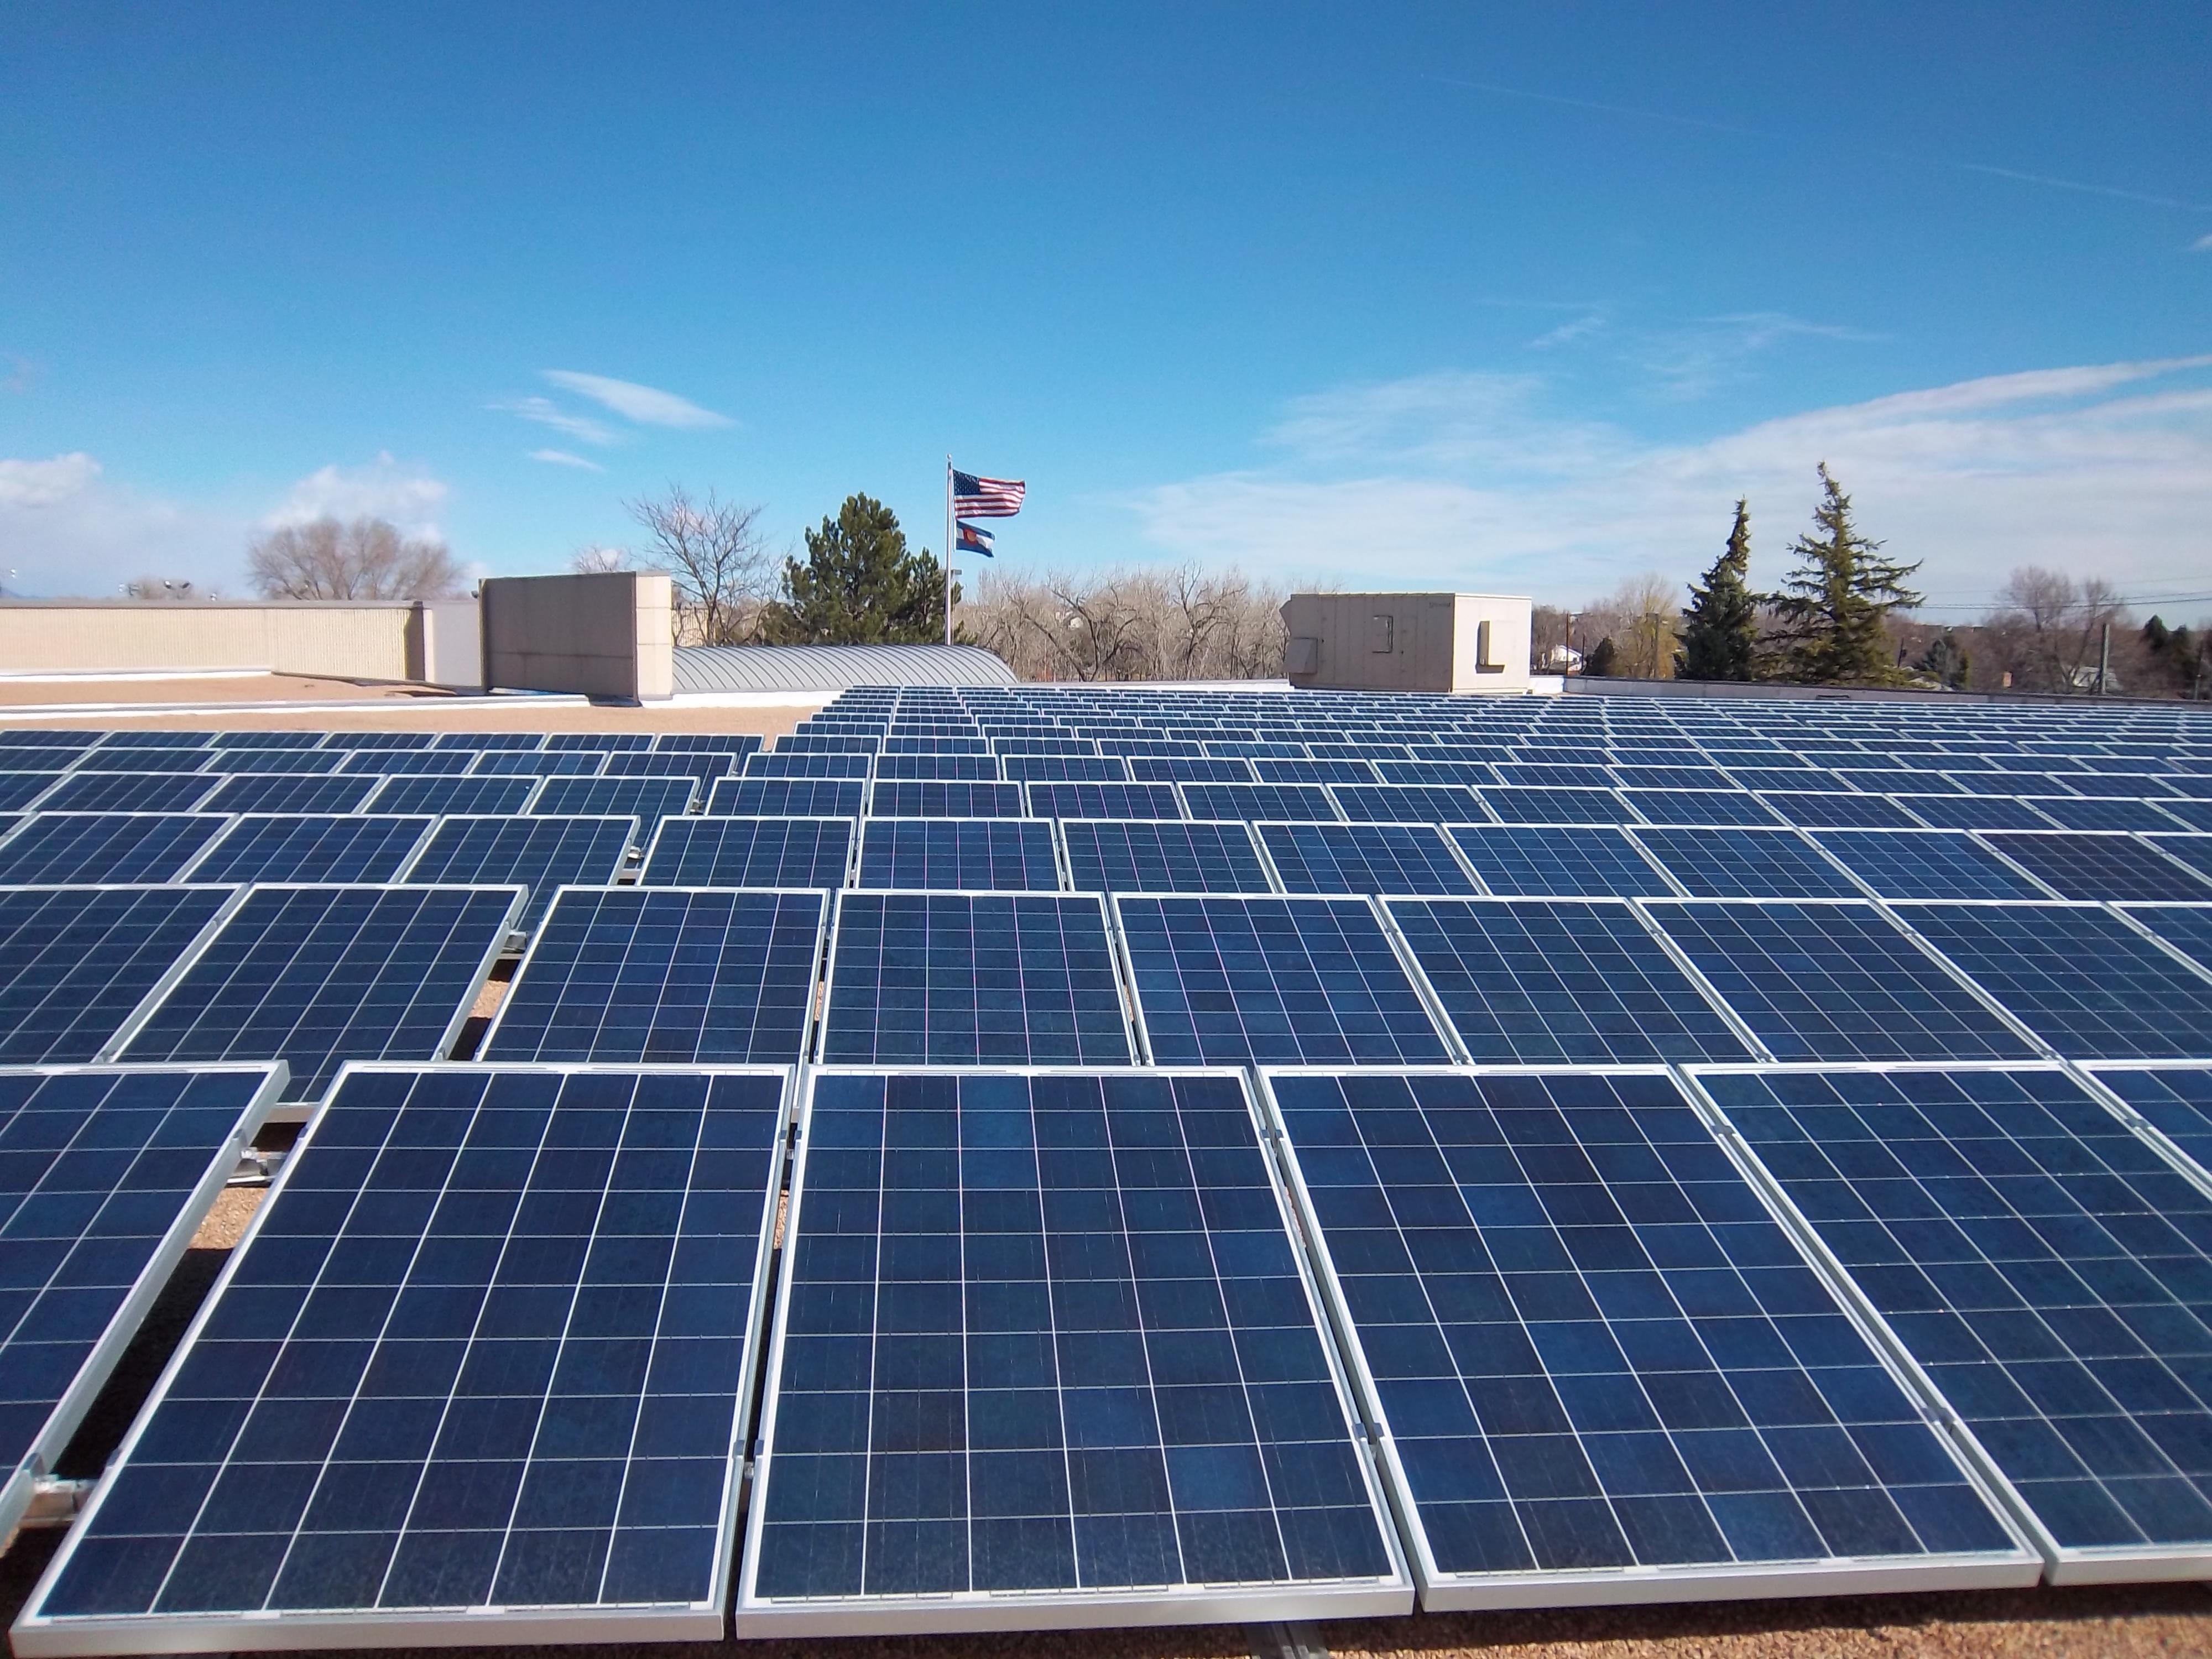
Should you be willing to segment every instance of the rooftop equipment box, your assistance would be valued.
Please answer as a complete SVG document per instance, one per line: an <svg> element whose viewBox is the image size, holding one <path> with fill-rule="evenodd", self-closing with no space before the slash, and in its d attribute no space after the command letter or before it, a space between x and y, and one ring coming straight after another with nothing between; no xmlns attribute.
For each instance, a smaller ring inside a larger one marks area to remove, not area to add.
<svg viewBox="0 0 2212 1659"><path fill-rule="evenodd" d="M1285 672L1298 688L1437 692L1528 693L1533 605L1529 598L1458 593L1309 593L1293 595L1281 610L1288 631Z"/></svg>

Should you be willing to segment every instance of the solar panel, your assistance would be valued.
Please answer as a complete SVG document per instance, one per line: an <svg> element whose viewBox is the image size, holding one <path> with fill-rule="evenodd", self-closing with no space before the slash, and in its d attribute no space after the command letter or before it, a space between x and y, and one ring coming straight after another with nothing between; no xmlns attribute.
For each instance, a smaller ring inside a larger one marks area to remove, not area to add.
<svg viewBox="0 0 2212 1659"><path fill-rule="evenodd" d="M271 730L268 731L226 731L215 733L210 744L214 749L304 750L321 748L323 734L313 731Z"/></svg>
<svg viewBox="0 0 2212 1659"><path fill-rule="evenodd" d="M1127 950L1148 1057L1155 1064L1340 1063L1386 1064L1444 1060L1449 1053L1368 901L1363 898L1243 898L1211 896L1119 896L1113 901Z"/></svg>
<svg viewBox="0 0 2212 1659"><path fill-rule="evenodd" d="M828 1073L813 1078L793 1178L789 1234L736 1625L741 1636L1044 1627L1132 1619L1188 1620L1406 1612L1413 1598L1243 1087L1234 1075L1176 1073Z"/></svg>
<svg viewBox="0 0 2212 1659"><path fill-rule="evenodd" d="M333 813L356 811L377 786L377 779L367 776L271 775L233 775L203 803L208 810L229 812Z"/></svg>
<svg viewBox="0 0 2212 1659"><path fill-rule="evenodd" d="M1797 766L1730 764L1726 770L1738 787L1762 793L1779 792L1828 794L1856 794L1848 783L1827 769Z"/></svg>
<svg viewBox="0 0 2212 1659"><path fill-rule="evenodd" d="M2042 1565L2009 1528L1725 1152L1663 1073L1266 1074L1339 1320L1429 1608L1810 1593L1868 1582L1893 1588L2033 1583Z"/></svg>
<svg viewBox="0 0 2212 1659"><path fill-rule="evenodd" d="M762 738L751 734L706 733L661 733L653 739L655 751L692 751L730 754L740 757L748 756L762 748Z"/></svg>
<svg viewBox="0 0 2212 1659"><path fill-rule="evenodd" d="M469 773L477 757L474 751L436 750L411 750L393 751L374 750L347 753L335 775L459 775Z"/></svg>
<svg viewBox="0 0 2212 1659"><path fill-rule="evenodd" d="M424 732L334 732L325 734L322 746L330 749L356 750L428 750L432 744L434 734Z"/></svg>
<svg viewBox="0 0 2212 1659"><path fill-rule="evenodd" d="M1327 789L1316 784L1221 784L1187 783L1179 786L1188 815L1196 820L1337 822L1340 819Z"/></svg>
<svg viewBox="0 0 2212 1659"><path fill-rule="evenodd" d="M1599 1064L1751 1059L1753 1052L1626 902L1617 901L1397 900L1387 907L1468 1055L1478 1062L1522 1064Z"/></svg>
<svg viewBox="0 0 2212 1659"><path fill-rule="evenodd" d="M812 1008L826 903L822 892L655 888L561 889L487 1035L482 1053L487 1060L672 1064L794 1064L803 1057Z"/></svg>
<svg viewBox="0 0 2212 1659"><path fill-rule="evenodd" d="M774 1073L486 1069L353 1069L295 1152L82 1524L48 1573L18 1640L40 1652L198 1647L714 1639L722 1632L740 1483L733 1474L750 1391L784 1124L782 1075Z"/></svg>
<svg viewBox="0 0 2212 1659"><path fill-rule="evenodd" d="M1909 793L1938 795L1962 793L1961 785L1943 773L1899 767L1870 768L1841 763L1834 769L1838 776L1863 792L1879 794Z"/></svg>
<svg viewBox="0 0 2212 1659"><path fill-rule="evenodd" d="M2212 834L2161 834L2146 838L2160 851L2212 882ZM2212 897L2212 895L2195 895L2198 898Z"/></svg>
<svg viewBox="0 0 2212 1659"><path fill-rule="evenodd" d="M282 1058L290 1067L287 1101L317 1101L346 1060L440 1058L450 1050L520 906L519 888L257 886L194 957L115 1056L122 1060L202 1061Z"/></svg>
<svg viewBox="0 0 2212 1659"><path fill-rule="evenodd" d="M2166 1064L2154 1066L2128 1067L2101 1066L2088 1068L2097 1082L2119 1097L2125 1105L2203 1169L2212 1170L2212 1066Z"/></svg>
<svg viewBox="0 0 2212 1659"><path fill-rule="evenodd" d="M1819 831L1810 837L1863 881L1878 897L1905 899L2041 898L2050 896L2048 890L1996 856L1964 831L1908 830Z"/></svg>
<svg viewBox="0 0 2212 1659"><path fill-rule="evenodd" d="M405 867L404 880L410 884L520 884L529 892L520 925L532 929L550 904L555 889L565 884L606 884L614 882L639 834L637 820L629 817L452 817L441 819L417 856Z"/></svg>
<svg viewBox="0 0 2212 1659"><path fill-rule="evenodd" d="M1893 798L1895 803L1932 828L1952 828L1966 830L2042 830L2051 827L2051 820L2043 817L2024 801L2009 797L1978 796L1952 797L1900 794Z"/></svg>
<svg viewBox="0 0 2212 1659"><path fill-rule="evenodd" d="M1608 789L1583 788L1492 787L1477 791L1483 804L1495 817L1509 823L1559 824L1626 824L1638 821L1621 794Z"/></svg>
<svg viewBox="0 0 2212 1659"><path fill-rule="evenodd" d="M35 774L46 811L89 811L187 812L200 805L223 782L217 775L202 773L143 773L81 771L57 779L54 774Z"/></svg>
<svg viewBox="0 0 2212 1659"><path fill-rule="evenodd" d="M866 780L870 776L874 762L872 752L830 752L811 751L790 752L781 751L752 753L745 757L742 775L750 778L840 779ZM969 764L980 767L988 757L967 757ZM994 776L995 771L980 771L978 775ZM904 773L886 772L886 775L910 775Z"/></svg>
<svg viewBox="0 0 2212 1659"><path fill-rule="evenodd" d="M235 888L172 885L149 887L56 887L0 889L0 1064L82 1063L94 1060L214 920L238 896Z"/></svg>
<svg viewBox="0 0 2212 1659"><path fill-rule="evenodd" d="M871 819L865 820L857 886L872 889L1051 890L1061 884L1050 826L1035 819Z"/></svg>
<svg viewBox="0 0 2212 1659"><path fill-rule="evenodd" d="M908 817L1019 817L1024 814L1023 787L1008 782L938 781L883 780L873 784L868 810L871 816Z"/></svg>
<svg viewBox="0 0 2212 1659"><path fill-rule="evenodd" d="M2195 831L2200 833L2212 833L2212 800L2177 800L2160 802L2160 809Z"/></svg>
<svg viewBox="0 0 2212 1659"><path fill-rule="evenodd" d="M602 772L605 753L572 750L495 750L480 754L470 770L473 775L563 776L594 776Z"/></svg>
<svg viewBox="0 0 2212 1659"><path fill-rule="evenodd" d="M155 882L173 879L231 819L222 815L119 812L94 814L45 813L36 815L0 844L0 885Z"/></svg>
<svg viewBox="0 0 2212 1659"><path fill-rule="evenodd" d="M1025 782L1068 782L1126 783L1132 776L1127 764L1121 757L1085 754L1065 755L1012 755L1002 763L1006 779ZM885 775L909 775L897 773Z"/></svg>
<svg viewBox="0 0 2212 1659"><path fill-rule="evenodd" d="M388 776L361 810L371 811L443 815L510 815L522 812L540 785L533 779L450 776Z"/></svg>
<svg viewBox="0 0 2212 1659"><path fill-rule="evenodd" d="M1566 761L1499 761L1494 768L1505 785L1553 790L1585 790L1609 791L1614 780L1601 763L1601 753L1585 762Z"/></svg>
<svg viewBox="0 0 2212 1659"><path fill-rule="evenodd" d="M54 1467L275 1098L281 1066L231 1068L7 1068L0 1071L0 1272L7 1286L0 1294L0 1455L9 1474L0 1491L0 1527L11 1534L30 1504L37 1480Z"/></svg>
<svg viewBox="0 0 2212 1659"><path fill-rule="evenodd" d="M1057 826L1067 854L1071 885L1078 890L1266 893L1274 890L1244 823L1231 822L1183 823L1064 820Z"/></svg>
<svg viewBox="0 0 2212 1659"><path fill-rule="evenodd" d="M1680 890L1620 830L1601 826L1547 828L1510 825L1456 828L1448 832L1490 892L1501 895L1541 896L1666 896Z"/></svg>
<svg viewBox="0 0 2212 1659"><path fill-rule="evenodd" d="M1783 821L1800 828L1879 830L1885 829L1916 829L1920 822L1888 798L1861 794L1791 792L1767 793L1760 798Z"/></svg>
<svg viewBox="0 0 2212 1659"><path fill-rule="evenodd" d="M527 808L532 816L581 817L586 816L627 816L646 822L688 812L702 792L699 781L692 777L547 778Z"/></svg>
<svg viewBox="0 0 2212 1659"><path fill-rule="evenodd" d="M2148 844L2130 835L2079 833L1989 833L1988 843L2027 869L2063 897L2089 900L2160 902L2212 900L2212 878L2203 877L2159 854Z"/></svg>
<svg viewBox="0 0 2212 1659"><path fill-rule="evenodd" d="M1487 823L1491 817L1472 789L1445 785L1408 786L1395 785L1335 785L1329 790L1344 817L1352 822L1450 824Z"/></svg>
<svg viewBox="0 0 2212 1659"><path fill-rule="evenodd" d="M1285 891L1295 893L1474 894L1480 890L1437 829L1428 825L1363 823L1262 824L1254 826Z"/></svg>
<svg viewBox="0 0 2212 1659"><path fill-rule="evenodd" d="M2122 913L2195 963L2199 969L2212 974L2212 905L2126 906Z"/></svg>
<svg viewBox="0 0 2212 1659"><path fill-rule="evenodd" d="M2036 1048L1868 903L1648 902L1647 913L1775 1057L1785 1060L1978 1060L2035 1057Z"/></svg>
<svg viewBox="0 0 2212 1659"><path fill-rule="evenodd" d="M1639 827L1632 833L1647 852L1694 897L1857 897L1860 889L1795 831L1734 828L1679 829Z"/></svg>
<svg viewBox="0 0 2212 1659"><path fill-rule="evenodd" d="M684 817L661 819L638 879L647 886L834 888L846 883L850 860L854 823L848 819L702 817Z"/></svg>
<svg viewBox="0 0 2212 1659"><path fill-rule="evenodd" d="M1733 791L1738 787L1726 772L1710 765L1676 763L1623 763L1618 760L1608 768L1614 782L1632 789L1696 792Z"/></svg>
<svg viewBox="0 0 2212 1659"><path fill-rule="evenodd" d="M992 757L977 755L887 755L878 758L873 775L882 778L897 780L958 781L996 781L1001 779L1000 763ZM853 775L867 776L866 769Z"/></svg>
<svg viewBox="0 0 2212 1659"><path fill-rule="evenodd" d="M1406 761L1378 761L1376 769L1385 784L1414 786L1441 785L1449 787L1492 786L1499 781L1492 767L1478 762L1415 759Z"/></svg>
<svg viewBox="0 0 2212 1659"><path fill-rule="evenodd" d="M1029 814L1036 818L1142 819L1178 819L1182 813L1176 787L1167 783L1030 782L1025 786Z"/></svg>
<svg viewBox="0 0 2212 1659"><path fill-rule="evenodd" d="M732 755L688 751L660 752L625 751L608 755L602 776L689 776L699 781L702 793L715 780L733 771L737 757Z"/></svg>
<svg viewBox="0 0 2212 1659"><path fill-rule="evenodd" d="M228 748L210 751L205 757L205 769L218 774L315 775L335 773L347 756L342 751L313 749L264 748Z"/></svg>
<svg viewBox="0 0 2212 1659"><path fill-rule="evenodd" d="M1747 793L1706 789L1692 790L1634 788L1621 792L1641 819L1655 824L1679 827L1742 826L1779 827L1785 822L1756 796Z"/></svg>
<svg viewBox="0 0 2212 1659"><path fill-rule="evenodd" d="M2136 799L2052 799L2036 800L2035 810L2065 830L2082 831L2171 831L2181 827L2180 823L2151 801Z"/></svg>
<svg viewBox="0 0 2212 1659"><path fill-rule="evenodd" d="M2070 1059L2187 1058L2212 1054L2212 978L2197 974L2100 906L2051 904L1952 904L1914 902L1893 907L1899 916L2055 1051Z"/></svg>
<svg viewBox="0 0 2212 1659"><path fill-rule="evenodd" d="M1100 898L1094 895L848 891L838 895L820 1052L829 1064L1126 1064L1132 1057L1129 1030Z"/></svg>
<svg viewBox="0 0 2212 1659"><path fill-rule="evenodd" d="M1218 783L1224 782L1249 783L1257 780L1250 763L1237 757L1208 757L1194 755L1158 757L1136 756L1127 760L1130 777L1138 781Z"/></svg>
<svg viewBox="0 0 2212 1659"><path fill-rule="evenodd" d="M1371 785L1380 781L1379 775L1367 761L1352 759L1289 759L1261 757L1252 762L1258 779L1262 783L1292 784L1316 783L1328 784Z"/></svg>
<svg viewBox="0 0 2212 1659"><path fill-rule="evenodd" d="M607 755L621 752L641 752L653 750L655 738L650 733L632 732L567 732L549 734L544 738L544 747L549 750L594 750Z"/></svg>
<svg viewBox="0 0 2212 1659"><path fill-rule="evenodd" d="M737 778L720 780L714 786L706 811L713 816L859 817L863 811L866 783L855 781Z"/></svg>
<svg viewBox="0 0 2212 1659"><path fill-rule="evenodd" d="M545 733L507 732L444 732L438 735L432 746L435 750L459 749L483 751L510 750L535 750L544 747Z"/></svg>
<svg viewBox="0 0 2212 1659"><path fill-rule="evenodd" d="M2037 1522L2055 1583L2201 1573L2212 1551L2212 1409L2203 1356L2212 1350L2212 1199L2062 1071L2022 1070L1698 1075L1749 1145L1936 1387Z"/></svg>
<svg viewBox="0 0 2212 1659"><path fill-rule="evenodd" d="M358 815L337 816L243 816L189 868L189 877L196 881L382 883L394 879L421 845L433 822L430 817Z"/></svg>

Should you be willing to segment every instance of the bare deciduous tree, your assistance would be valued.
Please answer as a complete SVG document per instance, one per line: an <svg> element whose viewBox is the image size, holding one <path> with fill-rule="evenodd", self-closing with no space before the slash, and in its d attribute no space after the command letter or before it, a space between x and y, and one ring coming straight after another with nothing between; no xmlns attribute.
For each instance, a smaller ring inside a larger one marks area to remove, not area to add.
<svg viewBox="0 0 2212 1659"><path fill-rule="evenodd" d="M1589 650L1591 641L1610 637L1615 647L1612 672L1616 677L1649 679L1672 678L1680 620L1681 586L1652 572L1626 579L1611 594L1586 605L1577 615L1576 632Z"/></svg>
<svg viewBox="0 0 2212 1659"><path fill-rule="evenodd" d="M570 557L569 568L574 574L607 574L618 572L629 568L629 555L624 549L593 544L580 548Z"/></svg>
<svg viewBox="0 0 2212 1659"><path fill-rule="evenodd" d="M2016 568L1999 593L2000 608L1985 618L1979 631L1986 643L1977 662L1978 678L1984 661L1998 677L2009 673L2013 689L2063 693L2094 690L2106 626L2112 627L2115 650L2131 670L2135 665L2136 635L2117 590L2103 577L2090 577L2078 584L2064 573L2036 567ZM2116 677L2123 663L2114 662Z"/></svg>
<svg viewBox="0 0 2212 1659"><path fill-rule="evenodd" d="M464 574L442 542L405 536L390 521L364 516L345 523L329 516L308 523L282 526L254 540L248 552L248 579L264 597L305 600L409 599L447 597L463 591Z"/></svg>
<svg viewBox="0 0 2212 1659"><path fill-rule="evenodd" d="M757 638L762 608L769 595L775 562L757 527L761 507L721 502L713 490L696 503L682 486L672 483L662 496L641 498L624 504L647 535L647 544L637 556L641 565L668 574L673 587L676 642L680 645L739 646Z"/></svg>
<svg viewBox="0 0 2212 1659"><path fill-rule="evenodd" d="M969 639L1000 655L1024 679L1103 681L1260 678L1282 674L1285 631L1279 611L1285 593L1232 570L1215 575L1188 564L1170 570L1114 571L1083 577L1059 574L1032 579L983 572L975 598L960 607L960 620Z"/></svg>

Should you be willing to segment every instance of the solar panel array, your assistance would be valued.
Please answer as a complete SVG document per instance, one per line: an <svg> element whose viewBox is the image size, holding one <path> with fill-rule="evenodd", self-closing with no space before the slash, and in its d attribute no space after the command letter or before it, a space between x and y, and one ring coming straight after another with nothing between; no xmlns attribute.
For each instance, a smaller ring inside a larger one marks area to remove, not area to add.
<svg viewBox="0 0 2212 1659"><path fill-rule="evenodd" d="M1340 1616L1443 1607L2212 1575L2212 730L2187 708L1355 696L1070 687L855 689L779 740L578 733L35 733L0 745L0 1059L47 1067L0 1075L1 1166L31 1182L0 1237L0 1418L51 1443L90 1395L255 1115L276 1103L312 1123L242 1249L16 1626L20 1654L713 1638L855 1634ZM237 1109L68 1117L64 1100L241 1088Z"/></svg>

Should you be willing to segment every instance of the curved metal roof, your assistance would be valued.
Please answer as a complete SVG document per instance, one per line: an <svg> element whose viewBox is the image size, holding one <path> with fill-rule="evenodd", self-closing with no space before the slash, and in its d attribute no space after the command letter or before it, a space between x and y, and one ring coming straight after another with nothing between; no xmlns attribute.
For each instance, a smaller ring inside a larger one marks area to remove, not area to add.
<svg viewBox="0 0 2212 1659"><path fill-rule="evenodd" d="M840 691L855 685L926 685L973 686L1012 684L1017 678L1001 658L975 647L890 644L886 646L828 646L678 647L673 653L673 690L677 694L723 692Z"/></svg>

